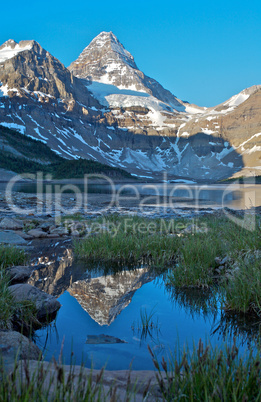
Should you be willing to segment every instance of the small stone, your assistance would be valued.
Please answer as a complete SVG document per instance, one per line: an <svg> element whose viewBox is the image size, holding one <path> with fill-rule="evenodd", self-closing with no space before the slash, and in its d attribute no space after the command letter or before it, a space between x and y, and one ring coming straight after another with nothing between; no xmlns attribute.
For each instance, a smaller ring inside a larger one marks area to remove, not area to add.
<svg viewBox="0 0 261 402"><path fill-rule="evenodd" d="M56 228L51 231L50 229L50 233L53 234L58 234L59 236L63 236L68 234L68 229L59 227Z"/></svg>
<svg viewBox="0 0 261 402"><path fill-rule="evenodd" d="M72 236L79 237L80 235L80 234L78 230L74 230L71 234Z"/></svg>
<svg viewBox="0 0 261 402"><path fill-rule="evenodd" d="M43 238L47 237L47 233L39 229L32 229L28 231L28 234L31 236L33 236L33 238Z"/></svg>
<svg viewBox="0 0 261 402"><path fill-rule="evenodd" d="M50 233L48 234L47 234L46 238L55 239L55 238L59 238L60 237L59 234L55 233Z"/></svg>
<svg viewBox="0 0 261 402"><path fill-rule="evenodd" d="M44 232L48 232L51 225L50 223L46 222L45 222L41 224L40 227Z"/></svg>
<svg viewBox="0 0 261 402"><path fill-rule="evenodd" d="M224 257L220 263L220 265L223 265L227 263L228 259L227 255L225 258Z"/></svg>
<svg viewBox="0 0 261 402"><path fill-rule="evenodd" d="M89 344L108 344L123 343L127 343L127 342L116 337L108 335L100 334L102 335L88 335L87 338L86 343Z"/></svg>

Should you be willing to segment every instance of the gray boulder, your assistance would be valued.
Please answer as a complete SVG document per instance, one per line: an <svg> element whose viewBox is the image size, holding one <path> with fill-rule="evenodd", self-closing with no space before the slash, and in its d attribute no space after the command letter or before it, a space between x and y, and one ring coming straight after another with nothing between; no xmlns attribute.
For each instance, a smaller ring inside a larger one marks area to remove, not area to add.
<svg viewBox="0 0 261 402"><path fill-rule="evenodd" d="M34 302L36 306L37 312L37 318L40 320L44 320L50 318L53 314L57 312L62 305L57 301L55 297L48 294L40 290L35 287L28 284L17 284L9 287L9 289L14 297L16 302L21 302L25 300Z"/></svg>
<svg viewBox="0 0 261 402"><path fill-rule="evenodd" d="M13 266L15 267L7 268L6 272L8 273L12 284L22 283L26 281L30 276L32 271L34 268L30 266Z"/></svg>
<svg viewBox="0 0 261 402"><path fill-rule="evenodd" d="M22 230L23 228L23 223L17 220L9 218L4 218L0 223L0 229L9 230Z"/></svg>
<svg viewBox="0 0 261 402"><path fill-rule="evenodd" d="M0 234L0 243L18 245L26 244L26 241L19 235L18 234L11 231L1 231Z"/></svg>

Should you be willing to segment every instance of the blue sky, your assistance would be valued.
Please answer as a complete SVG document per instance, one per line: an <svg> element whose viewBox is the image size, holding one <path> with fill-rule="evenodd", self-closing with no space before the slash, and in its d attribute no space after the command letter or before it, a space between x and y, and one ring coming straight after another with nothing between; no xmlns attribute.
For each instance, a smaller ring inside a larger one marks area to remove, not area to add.
<svg viewBox="0 0 261 402"><path fill-rule="evenodd" d="M71 63L96 35L103 31L112 31L133 55L138 66L144 73L156 79L164 86L180 98L202 106L212 106L222 102L234 94L249 86L261 83L261 2L254 0L248 2L229 0L229 4L225 1L158 1L141 1L133 0L129 2L122 1L88 1L48 0L44 2L28 1L23 2L15 0L11 3L5 2L1 5L1 20L0 39L1 43L11 38L17 41L25 39L34 39L67 66Z"/></svg>

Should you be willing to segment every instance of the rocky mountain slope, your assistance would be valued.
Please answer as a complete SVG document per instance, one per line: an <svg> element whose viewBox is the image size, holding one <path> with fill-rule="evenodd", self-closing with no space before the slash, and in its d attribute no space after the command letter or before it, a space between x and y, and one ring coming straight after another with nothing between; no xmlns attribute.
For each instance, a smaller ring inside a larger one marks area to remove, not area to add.
<svg viewBox="0 0 261 402"><path fill-rule="evenodd" d="M138 177L162 178L162 171L167 171L170 178L181 178L197 180L214 180L229 177L236 174L260 172L261 144L261 86L256 86L243 91L215 108L202 108L181 101L164 88L156 81L148 77L139 70L132 56L111 32L102 32L84 50L76 61L67 69L54 57L34 41L23 41L18 44L10 39L0 47L0 124L6 127L13 128L46 144L59 155L69 159L87 158L125 169Z"/></svg>

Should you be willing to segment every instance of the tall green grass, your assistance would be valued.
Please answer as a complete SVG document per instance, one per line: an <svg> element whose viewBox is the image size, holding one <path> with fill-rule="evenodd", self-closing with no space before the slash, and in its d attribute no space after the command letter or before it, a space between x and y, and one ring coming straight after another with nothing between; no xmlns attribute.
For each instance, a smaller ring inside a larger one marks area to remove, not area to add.
<svg viewBox="0 0 261 402"><path fill-rule="evenodd" d="M255 260L241 261L240 265L234 274L232 279L225 284L224 304L227 310L231 310L243 313L246 313L261 316L261 254L260 257Z"/></svg>
<svg viewBox="0 0 261 402"><path fill-rule="evenodd" d="M24 250L16 247L1 245L0 243L0 266L4 269L11 266L20 265L25 264L27 258Z"/></svg>
<svg viewBox="0 0 261 402"><path fill-rule="evenodd" d="M154 222L155 226L152 231L152 223L150 219L132 218L128 218L128 221L121 217L116 217L115 222L112 218L105 223L97 219L97 231L82 240L75 242L74 249L77 256L82 259L95 262L112 262L121 265L132 265L139 266L146 264L153 266L173 265L176 258L179 242L177 237L170 237L166 235L160 237L159 232L158 222ZM99 224L107 226L109 230L105 230L99 231ZM142 232L138 230L139 225L142 225Z"/></svg>
<svg viewBox="0 0 261 402"><path fill-rule="evenodd" d="M9 290L9 277L6 268L16 265L21 265L25 263L27 259L26 255L23 249L20 249L15 247L0 245L0 329L12 329L14 325L19 329L23 328L27 333L30 329L32 323L39 324L35 317L36 317L36 308L34 303L26 301L18 303L14 299Z"/></svg>
<svg viewBox="0 0 261 402"><path fill-rule="evenodd" d="M155 355L150 348L149 348L157 373L157 378L161 396L164 401L199 401L203 402L238 401L261 401L261 367L260 350L255 353L250 352L247 356L240 356L234 339L234 343L232 347L227 346L225 350L221 350L217 348L213 349L208 345L206 346L200 341L198 347L194 347L192 351L186 349L182 352L176 349L168 364L163 357L161 362L158 361Z"/></svg>

